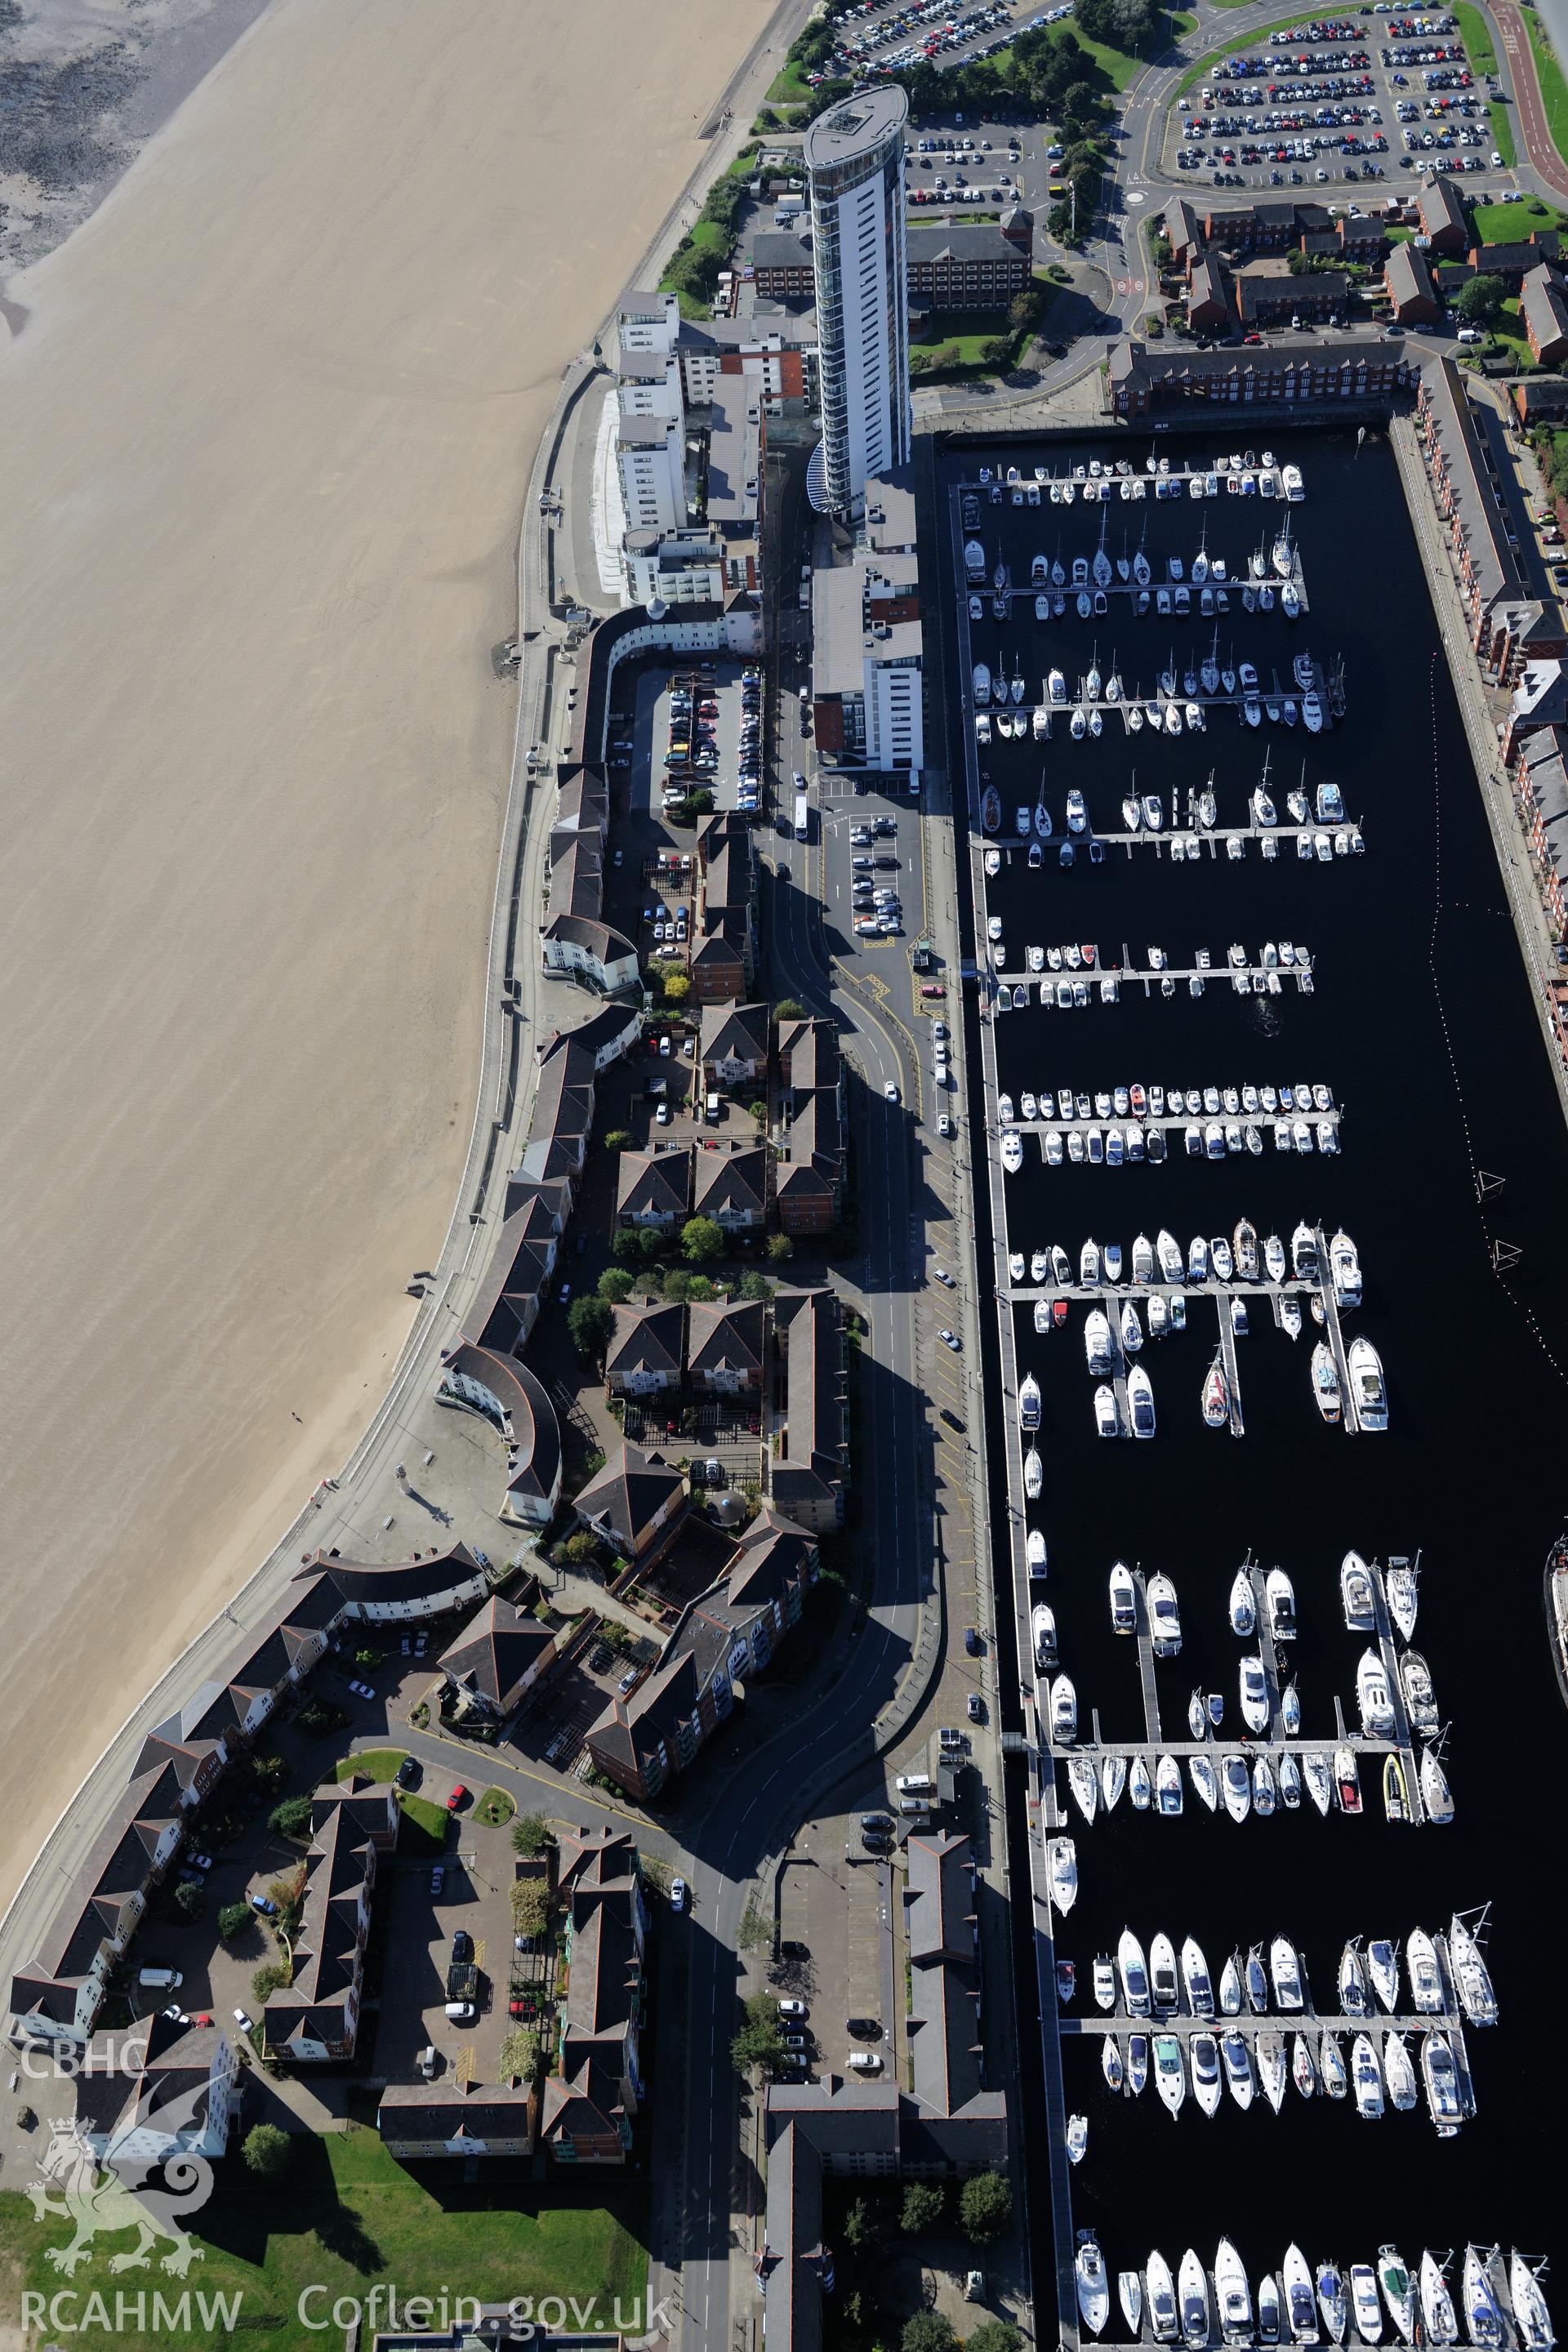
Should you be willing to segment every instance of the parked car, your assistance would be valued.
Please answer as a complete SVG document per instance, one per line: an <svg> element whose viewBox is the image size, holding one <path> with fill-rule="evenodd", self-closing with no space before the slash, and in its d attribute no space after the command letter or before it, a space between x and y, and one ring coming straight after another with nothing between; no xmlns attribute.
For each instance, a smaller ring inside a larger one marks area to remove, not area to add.
<svg viewBox="0 0 1568 2352"><path fill-rule="evenodd" d="M269 1917L278 1916L279 1906L271 1898L264 1895L252 1893L248 1898L250 1907L262 1916Z"/></svg>
<svg viewBox="0 0 1568 2352"><path fill-rule="evenodd" d="M445 1869L443 1864L437 1863L432 1868L430 1883L430 1893L433 1900L439 1897L444 1888Z"/></svg>
<svg viewBox="0 0 1568 2352"><path fill-rule="evenodd" d="M780 1999L778 2005L780 2017L804 2020L809 2015L808 2005L798 1998Z"/></svg>
<svg viewBox="0 0 1568 2352"><path fill-rule="evenodd" d="M249 2033L255 2030L254 2021L248 2014L241 2008L237 2007L233 2011L233 2017L243 2032Z"/></svg>
<svg viewBox="0 0 1568 2352"><path fill-rule="evenodd" d="M454 1786L447 1801L447 1811L454 1812L468 1801L469 1792L465 1784L458 1783Z"/></svg>
<svg viewBox="0 0 1568 2352"><path fill-rule="evenodd" d="M970 1722L980 1723L983 1719L983 1706L979 1693L970 1692L966 1698L966 1709Z"/></svg>
<svg viewBox="0 0 1568 2352"><path fill-rule="evenodd" d="M353 1694L368 1700L374 1700L376 1695L373 1687L359 1680L351 1678L347 1686Z"/></svg>
<svg viewBox="0 0 1568 2352"><path fill-rule="evenodd" d="M415 1787L418 1782L421 1769L416 1759L410 1756L405 1756L398 1767L395 1775L396 1785L406 1789Z"/></svg>
<svg viewBox="0 0 1568 2352"><path fill-rule="evenodd" d="M677 1876L671 1882L669 1898L671 1909L680 1913L687 1908L688 1890L687 1884L682 1877Z"/></svg>
<svg viewBox="0 0 1568 2352"><path fill-rule="evenodd" d="M465 1963L472 1961L474 1955L474 1947L472 1936L466 1928L459 1927L453 1931L451 1948L451 1958L454 1963Z"/></svg>

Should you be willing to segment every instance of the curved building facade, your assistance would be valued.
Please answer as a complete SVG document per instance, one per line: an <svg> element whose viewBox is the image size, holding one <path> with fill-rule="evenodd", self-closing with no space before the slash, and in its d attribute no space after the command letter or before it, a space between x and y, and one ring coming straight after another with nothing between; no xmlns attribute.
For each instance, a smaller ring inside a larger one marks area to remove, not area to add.
<svg viewBox="0 0 1568 2352"><path fill-rule="evenodd" d="M908 461L910 452L904 175L908 98L901 89L890 87L858 93L818 118L805 133L804 154L810 196L819 350L826 504L837 515L859 511L867 479Z"/></svg>

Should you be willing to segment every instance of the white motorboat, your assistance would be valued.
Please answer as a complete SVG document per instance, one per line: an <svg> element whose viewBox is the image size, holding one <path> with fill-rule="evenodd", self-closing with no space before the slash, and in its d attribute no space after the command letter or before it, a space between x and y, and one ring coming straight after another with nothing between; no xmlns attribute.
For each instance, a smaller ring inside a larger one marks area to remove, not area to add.
<svg viewBox="0 0 1568 2352"><path fill-rule="evenodd" d="M1412 1727L1421 1737L1428 1738L1436 1735L1439 1727L1439 1716L1429 1668L1421 1654L1410 1648L1399 1661L1400 1685Z"/></svg>
<svg viewBox="0 0 1568 2352"><path fill-rule="evenodd" d="M1377 2292L1375 2273L1369 2264L1356 2264L1352 2266L1349 2275L1351 2306L1356 2331L1363 2344L1372 2346L1379 2343L1383 2329L1383 2313Z"/></svg>
<svg viewBox="0 0 1568 2352"><path fill-rule="evenodd" d="M1281 1567L1276 1566L1269 1570L1266 1582L1265 1595L1271 1637L1276 1643L1295 1639L1297 1628L1294 1592L1290 1579Z"/></svg>
<svg viewBox="0 0 1568 2352"><path fill-rule="evenodd" d="M1092 1758L1080 1752L1068 1757L1067 1765L1068 1784L1076 1802L1086 1822L1092 1823L1098 1809L1099 1800L1099 1781Z"/></svg>
<svg viewBox="0 0 1568 2352"><path fill-rule="evenodd" d="M1403 2035L1391 2032L1385 2034L1383 2053L1384 2071L1389 2097L1397 2111L1412 2110L1416 2103L1417 2088L1415 2070Z"/></svg>
<svg viewBox="0 0 1568 2352"><path fill-rule="evenodd" d="M1112 1628L1119 1633L1132 1633L1137 1630L1136 1585L1125 1562L1120 1560L1114 1563L1110 1574L1110 1602Z"/></svg>
<svg viewBox="0 0 1568 2352"><path fill-rule="evenodd" d="M1155 1776L1155 1799L1157 1810L1163 1815L1178 1816L1183 1811L1183 1787L1180 1769L1175 1757L1163 1753L1158 1759Z"/></svg>
<svg viewBox="0 0 1568 2352"><path fill-rule="evenodd" d="M1255 2082L1250 2053L1245 2035L1238 2029L1231 2028L1221 2037L1220 2051L1226 2085L1233 2098L1243 2110L1249 2108L1255 2093Z"/></svg>
<svg viewBox="0 0 1568 2352"><path fill-rule="evenodd" d="M1180 2319L1175 2298L1174 2285L1169 2265L1163 2254L1156 2250L1151 2252L1146 2267L1145 2279L1151 2329L1156 2343L1173 2343L1179 2333Z"/></svg>
<svg viewBox="0 0 1568 2352"><path fill-rule="evenodd" d="M1177 1972L1175 1950L1171 1938L1163 1930L1156 1931L1150 1948L1150 1969L1152 2004L1156 2013L1169 2014L1177 2007Z"/></svg>
<svg viewBox="0 0 1568 2352"><path fill-rule="evenodd" d="M1415 2299L1409 2273L1396 2249L1387 2243L1378 2250L1377 2273L1385 2304L1400 2336L1408 2345L1415 2344L1416 2330Z"/></svg>
<svg viewBox="0 0 1568 2352"><path fill-rule="evenodd" d="M1300 2011L1305 2003L1299 1958L1293 1944L1283 1936L1276 1936L1270 1943L1269 1969L1276 2004L1282 2012Z"/></svg>
<svg viewBox="0 0 1568 2352"><path fill-rule="evenodd" d="M1113 1389L1108 1384L1102 1384L1095 1389L1093 1403L1098 1433L1103 1438L1118 1438L1121 1433L1118 1407Z"/></svg>
<svg viewBox="0 0 1568 2352"><path fill-rule="evenodd" d="M1369 1646L1362 1654L1357 1669L1357 1698L1363 1730L1370 1738L1383 1739L1393 1736L1395 1725L1394 1710L1386 1675L1379 1654Z"/></svg>
<svg viewBox="0 0 1568 2352"><path fill-rule="evenodd" d="M1070 1677L1064 1673L1056 1676L1050 1686L1050 1718L1052 1738L1059 1744L1069 1745L1076 1739L1078 1724L1076 1688Z"/></svg>
<svg viewBox="0 0 1568 2352"><path fill-rule="evenodd" d="M1342 2099L1348 2094L1348 2077L1338 2037L1326 2030L1321 2037L1319 2047L1319 2070L1324 2091L1332 2099Z"/></svg>
<svg viewBox="0 0 1568 2352"><path fill-rule="evenodd" d="M1384 2083L1377 2055L1370 2037L1363 2032L1356 2034L1352 2046L1351 2070L1352 2089L1358 2112L1364 2119L1378 2119L1384 2112Z"/></svg>
<svg viewBox="0 0 1568 2352"><path fill-rule="evenodd" d="M1142 1328L1134 1302L1130 1297L1123 1302L1120 1318L1120 1337L1122 1349L1129 1355L1135 1354L1141 1349L1143 1340Z"/></svg>
<svg viewBox="0 0 1568 2352"><path fill-rule="evenodd" d="M1128 2037L1126 2067L1128 2091L1133 2096L1141 2096L1147 2084L1149 2057L1147 2034L1135 2032Z"/></svg>
<svg viewBox="0 0 1568 2352"><path fill-rule="evenodd" d="M1257 1625L1255 1595L1249 1570L1243 1566L1237 1570L1230 1589L1229 1602L1229 1616L1232 1632L1239 1638L1248 1639L1256 1633Z"/></svg>
<svg viewBox="0 0 1568 2352"><path fill-rule="evenodd" d="M1127 1376L1127 1388L1132 1434L1135 1439L1150 1439L1155 1434L1156 1425L1152 1387L1149 1373L1142 1365L1134 1365ZM1137 1324L1135 1312L1129 1302L1123 1317L1123 1328L1129 1314Z"/></svg>
<svg viewBox="0 0 1568 2352"><path fill-rule="evenodd" d="M1025 1457L1024 1469L1026 1495L1029 1500L1038 1500L1043 1491L1043 1462L1037 1448L1031 1446Z"/></svg>
<svg viewBox="0 0 1568 2352"><path fill-rule="evenodd" d="M1498 2007L1491 1980L1474 1933L1460 1915L1455 1913L1450 1922L1448 1942L1449 1959L1456 1986L1467 2018L1476 2026L1492 2025L1497 2021Z"/></svg>
<svg viewBox="0 0 1568 2352"><path fill-rule="evenodd" d="M1133 1283L1144 1286L1151 1284L1154 1277L1154 1255L1152 1246L1145 1234L1141 1233L1136 1236L1132 1248L1131 1265Z"/></svg>
<svg viewBox="0 0 1568 2352"><path fill-rule="evenodd" d="M1388 1938L1374 1938L1368 1946L1366 1957L1366 1971L1375 2000L1390 2016L1397 2011L1399 1998L1399 1958L1397 1946Z"/></svg>
<svg viewBox="0 0 1568 2352"><path fill-rule="evenodd" d="M1173 2035L1157 2033L1152 2036L1152 2069L1155 2086L1162 2100L1173 2118L1177 2116L1185 2098L1186 2076L1180 2041Z"/></svg>
<svg viewBox="0 0 1568 2352"><path fill-rule="evenodd" d="M1117 1963L1121 1983L1124 2004L1130 2015L1146 2017L1152 2014L1152 2002L1143 1949L1139 1939L1130 1928L1124 1928L1119 1941Z"/></svg>
<svg viewBox="0 0 1568 2352"><path fill-rule="evenodd" d="M1178 2289L1184 2342L1194 2351L1207 2344L1211 2328L1211 2308L1206 2273L1196 2253L1190 2248L1184 2254L1179 2269Z"/></svg>
<svg viewBox="0 0 1568 2352"><path fill-rule="evenodd" d="M1194 1790L1206 1809L1213 1813L1216 1811L1219 1800L1219 1784L1211 1759L1205 1755L1194 1754L1188 1757L1188 1771Z"/></svg>
<svg viewBox="0 0 1568 2352"><path fill-rule="evenodd" d="M1128 2330L1129 2340L1136 2342L1141 2335L1143 2298L1142 2284L1136 2271L1124 2271L1118 2273L1118 2296L1124 2321Z"/></svg>
<svg viewBox="0 0 1568 2352"><path fill-rule="evenodd" d="M1109 2315L1110 2306L1109 2288L1103 2254L1092 2232L1085 2231L1079 2234L1075 2263L1075 2270L1079 2309L1084 2324L1090 2333L1097 2336L1102 2332Z"/></svg>
<svg viewBox="0 0 1568 2352"><path fill-rule="evenodd" d="M1040 1424L1041 1412L1041 1393L1037 1379L1031 1374L1026 1374L1019 1388L1018 1400L1020 1426L1026 1432L1037 1430ZM1013 1279L1022 1282L1022 1255L1017 1253L1018 1273Z"/></svg>
<svg viewBox="0 0 1568 2352"><path fill-rule="evenodd" d="M1422 1752L1419 1769L1419 1783L1422 1801L1429 1822L1436 1825L1447 1825L1454 1819L1454 1802L1447 1778L1435 1749L1426 1747Z"/></svg>
<svg viewBox="0 0 1568 2352"><path fill-rule="evenodd" d="M1281 2109L1287 2086L1288 2066L1285 2036L1275 2027L1267 2027L1259 2031L1257 2040L1257 2063L1260 2087L1273 2112L1278 2115Z"/></svg>
<svg viewBox="0 0 1568 2352"><path fill-rule="evenodd" d="M1176 1591L1172 1580L1161 1570L1149 1580L1146 1589L1146 1602L1154 1654L1162 1658L1173 1656L1180 1652L1182 1637Z"/></svg>
<svg viewBox="0 0 1568 2352"><path fill-rule="evenodd" d="M1050 1895L1058 1913L1065 1917L1071 1909L1077 1898L1079 1883L1075 1842L1070 1837L1058 1836L1050 1841L1047 1852Z"/></svg>
<svg viewBox="0 0 1568 2352"><path fill-rule="evenodd" d="M1327 1817L1332 1795L1332 1780L1329 1759L1321 1754L1310 1753L1301 1759L1302 1776L1309 1795L1321 1815Z"/></svg>
<svg viewBox="0 0 1568 2352"><path fill-rule="evenodd" d="M1181 1970L1183 1986L1189 2009L1194 2016L1212 2017L1215 2013L1214 1990L1205 1957L1200 1945L1190 1935L1184 1939L1181 1953Z"/></svg>
<svg viewBox="0 0 1568 2352"><path fill-rule="evenodd" d="M1167 1229L1161 1228L1156 1245L1162 1279L1167 1283L1179 1283L1184 1276L1185 1264L1179 1245Z"/></svg>
<svg viewBox="0 0 1568 2352"><path fill-rule="evenodd" d="M1023 1139L1016 1129L1007 1128L1002 1134L1000 1150L1002 1164L1005 1172L1009 1174L1019 1172L1023 1165Z"/></svg>
<svg viewBox="0 0 1568 2352"><path fill-rule="evenodd" d="M1442 2265L1429 2249L1423 2253L1419 2269L1419 2301L1425 2335L1427 2342L1441 2348L1458 2345L1459 2333L1458 2318Z"/></svg>
<svg viewBox="0 0 1568 2352"><path fill-rule="evenodd" d="M1264 1259L1265 1270L1269 1280L1278 1284L1285 1280L1288 1265L1288 1262L1283 1243L1278 1235L1272 1234L1264 1244Z"/></svg>
<svg viewBox="0 0 1568 2352"><path fill-rule="evenodd" d="M1347 1629L1358 1633L1373 1632L1375 1624L1375 1600L1371 1574L1364 1560L1357 1551L1351 1549L1345 1554L1342 1562L1340 1580L1342 1610Z"/></svg>
<svg viewBox="0 0 1568 2352"><path fill-rule="evenodd" d="M1091 1236L1081 1245L1079 1260L1079 1286L1085 1288L1099 1288L1101 1278L1101 1258L1098 1243ZM1087 1117L1087 1109L1079 1115Z"/></svg>
<svg viewBox="0 0 1568 2352"><path fill-rule="evenodd" d="M1261 1655L1249 1653L1241 1659L1239 1672L1240 1707L1243 1719L1249 1731L1260 1736L1268 1730L1269 1707L1267 1682Z"/></svg>
<svg viewBox="0 0 1568 2352"><path fill-rule="evenodd" d="M1127 1770L1126 1759L1119 1755L1108 1755L1102 1759L1100 1772L1101 1800L1107 1812L1113 1811L1126 1785Z"/></svg>
<svg viewBox="0 0 1568 2352"><path fill-rule="evenodd" d="M1300 2345L1316 2345L1321 2341L1312 2275L1300 2247L1291 2242L1287 2251L1282 2270L1284 2294L1284 2316L1292 2340Z"/></svg>
<svg viewBox="0 0 1568 2352"><path fill-rule="evenodd" d="M1069 2162L1076 2164L1080 2162L1087 2150L1088 2132L1088 2118L1080 2114L1068 2116L1066 2126L1065 2142Z"/></svg>
<svg viewBox="0 0 1568 2352"><path fill-rule="evenodd" d="M1352 1340L1347 1354L1352 1397L1361 1428L1375 1432L1386 1431L1388 1423L1388 1404L1381 1360L1373 1345L1363 1335Z"/></svg>
<svg viewBox="0 0 1568 2352"><path fill-rule="evenodd" d="M1252 1782L1246 1758L1232 1754L1226 1757L1220 1769L1220 1785L1226 1809L1233 1821L1239 1822L1246 1820L1251 1809Z"/></svg>

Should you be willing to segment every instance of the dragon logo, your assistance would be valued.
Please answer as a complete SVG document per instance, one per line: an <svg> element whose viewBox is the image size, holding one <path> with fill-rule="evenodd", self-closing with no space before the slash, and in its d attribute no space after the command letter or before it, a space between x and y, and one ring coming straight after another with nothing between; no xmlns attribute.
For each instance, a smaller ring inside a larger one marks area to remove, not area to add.
<svg viewBox="0 0 1568 2352"><path fill-rule="evenodd" d="M111 2273L149 2267L153 2245L166 2241L170 2248L159 2267L179 2277L205 2254L182 2225L182 2217L200 2210L213 2192L212 2163L180 2142L183 2132L203 2128L209 2095L205 2083L184 2095L159 2106L153 2121L132 2103L118 2121L102 2158L94 2152L79 2118L56 2123L38 2168L43 2179L27 2189L37 2219L63 2218L72 2224L75 2235L68 2245L47 2249L47 2262L68 2276L92 2259L94 2237L135 2229L136 2246L110 2258Z"/></svg>

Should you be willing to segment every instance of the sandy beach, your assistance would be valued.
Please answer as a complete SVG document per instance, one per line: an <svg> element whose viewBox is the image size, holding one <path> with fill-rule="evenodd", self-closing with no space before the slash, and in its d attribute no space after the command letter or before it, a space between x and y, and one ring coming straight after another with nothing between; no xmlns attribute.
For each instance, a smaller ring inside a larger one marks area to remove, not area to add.
<svg viewBox="0 0 1568 2352"><path fill-rule="evenodd" d="M489 656L516 620L512 565L521 492L563 365L591 336L700 154L698 122L766 21L766 0L273 0L70 239L5 289L26 324L0 351L0 621L5 848L0 868L0 1239L14 1290L0 1344L7 1568L0 1593L7 1704L0 1719L0 1903L8 1898L57 1812L141 1693L251 1571L378 1402L413 1312L403 1286L441 1244L469 1129L486 934L515 708Z"/></svg>

